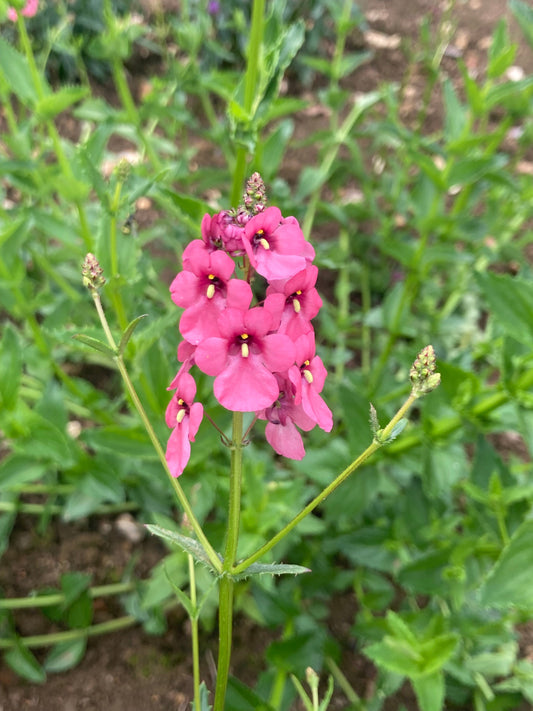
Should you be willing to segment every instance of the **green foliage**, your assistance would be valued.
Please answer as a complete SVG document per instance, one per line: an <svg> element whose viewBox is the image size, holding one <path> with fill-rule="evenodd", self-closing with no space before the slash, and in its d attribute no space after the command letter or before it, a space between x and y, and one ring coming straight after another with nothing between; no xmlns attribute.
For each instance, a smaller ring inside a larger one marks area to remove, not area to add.
<svg viewBox="0 0 533 711"><path fill-rule="evenodd" d="M419 111L405 118L405 85L386 85L354 98L352 81L372 57L346 48L349 35L364 30L364 19L353 3L268 3L257 78L248 104L243 69L248 55L250 2L221 3L218 15L206 13L206 3L184 3L178 12L132 22L129 2L51 2L28 27L30 48L11 29L0 41L0 96L6 130L0 217L0 551L8 549L18 511L36 513L43 531L53 514L69 521L87 516L131 510L172 548L124 605L151 632L164 629L164 605L177 597L190 616L212 628L215 606L210 573L198 568L199 602L187 595L187 553L210 569L209 556L195 538L184 534L165 474L115 367L122 356L159 441L166 441L166 388L176 372L177 312L167 293L186 242L198 236L204 212L227 208L238 158L244 150L246 170L262 172L271 203L296 216L316 248L324 307L317 323L319 351L330 372L324 393L336 416L333 433L308 432L303 462L273 459L257 424L245 454L239 555L250 555L283 526L369 444L409 393L409 369L419 349L434 344L443 383L393 433L396 438L331 496L270 553L237 576L236 606L276 635L265 656L268 667L254 689L230 680L228 708L288 709L298 693L306 708L327 708L333 693L358 698L340 677L308 694L302 683L309 665L322 674L343 644L354 645L376 669L375 692L367 707L376 710L408 679L422 711L439 711L453 704L485 709L517 707L522 699L533 704L533 668L516 641L518 625L529 619L533 604L531 504L533 291L530 245L532 192L530 178L519 170L533 134L533 77L507 78L517 53L504 21L495 27L483 74L475 79L461 62L453 82L439 68L447 38L444 21L435 31L426 22L408 65L427 81ZM94 610L89 578L72 572L58 582L61 602L42 609L46 617L74 637L53 642L42 664L16 632L16 612L0 607L0 628L5 660L16 673L34 683L75 666L83 656ZM228 453L204 420L181 483L214 550L225 550ZM90 294L82 284L81 265L87 252L96 253L106 277L100 293L117 348L111 347L100 330ZM198 397L226 435L230 426L203 376L198 379ZM509 7L533 47L533 14L526 2L511 0ZM125 76L141 55L149 58L142 90L133 96ZM337 640L331 620L338 602L356 598L343 620L349 639ZM443 105L443 125L426 127L432 95ZM93 94L90 74L108 82L114 101ZM317 128L308 128L305 119L310 107L319 118ZM72 133L57 130L63 118L76 122ZM200 708L210 708L204 685ZM116 144L129 146L117 156Z"/></svg>

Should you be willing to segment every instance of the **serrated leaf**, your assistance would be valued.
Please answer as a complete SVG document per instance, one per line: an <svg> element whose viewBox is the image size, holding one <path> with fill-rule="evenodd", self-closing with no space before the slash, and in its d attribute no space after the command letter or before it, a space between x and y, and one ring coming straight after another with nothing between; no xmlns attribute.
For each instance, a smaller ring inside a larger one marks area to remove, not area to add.
<svg viewBox="0 0 533 711"><path fill-rule="evenodd" d="M136 328L142 320L148 316L148 314L142 314L130 322L123 333L118 347L118 354L122 355L132 335Z"/></svg>
<svg viewBox="0 0 533 711"><path fill-rule="evenodd" d="M86 87L80 87L66 86L61 88L57 91L40 99L36 105L36 113L46 119L53 118L75 103L86 97L90 90Z"/></svg>
<svg viewBox="0 0 533 711"><path fill-rule="evenodd" d="M31 72L26 57L19 52L0 36L0 69L9 87L18 98L25 104L34 105L38 99L38 94L33 82ZM40 78L44 81L43 77Z"/></svg>
<svg viewBox="0 0 533 711"><path fill-rule="evenodd" d="M112 348L101 341L92 337L81 334L76 334L72 336L72 338L92 348L105 354L111 358L115 358L118 352L112 349Z"/></svg>
<svg viewBox="0 0 533 711"><path fill-rule="evenodd" d="M210 569L213 570L210 560L201 544L196 540L153 524L146 524L146 528L153 534L158 536L178 546L187 553L193 556L193 558Z"/></svg>
<svg viewBox="0 0 533 711"><path fill-rule="evenodd" d="M87 642L86 637L81 638L59 643L54 646L49 653L46 658L43 665L46 672L54 672L54 673L66 671L75 667L81 660L85 653Z"/></svg>
<svg viewBox="0 0 533 711"><path fill-rule="evenodd" d="M5 662L21 677L33 683L42 683L46 681L46 673L33 654L30 650L19 643L14 647L6 651L4 655Z"/></svg>
<svg viewBox="0 0 533 711"><path fill-rule="evenodd" d="M241 573L231 576L235 580L241 580L253 576L269 574L274 575L290 574L297 575L310 572L312 571L310 569L299 565L287 564L269 564L253 563Z"/></svg>
<svg viewBox="0 0 533 711"><path fill-rule="evenodd" d="M531 552L533 548L533 520L529 519L523 522L511 538L510 542L505 547L480 590L481 605L507 608L513 606L533 608L533 568L531 564Z"/></svg>

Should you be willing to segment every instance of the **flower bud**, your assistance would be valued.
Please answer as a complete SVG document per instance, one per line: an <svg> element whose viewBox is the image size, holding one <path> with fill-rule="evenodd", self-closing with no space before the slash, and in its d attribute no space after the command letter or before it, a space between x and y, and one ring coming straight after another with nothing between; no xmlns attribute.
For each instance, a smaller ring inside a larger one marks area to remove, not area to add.
<svg viewBox="0 0 533 711"><path fill-rule="evenodd" d="M82 269L83 285L92 290L96 290L105 284L105 279L103 276L103 271L94 255L88 252L83 263Z"/></svg>
<svg viewBox="0 0 533 711"><path fill-rule="evenodd" d="M245 191L243 195L243 208L251 215L255 215L263 211L264 211L267 201L265 185L259 173L255 171L247 181Z"/></svg>
<svg viewBox="0 0 533 711"><path fill-rule="evenodd" d="M428 345L419 353L412 366L410 372L410 377L413 388L412 391L413 395L418 396L428 393L435 389L440 383L441 377L440 373L435 372L436 368L436 358L433 346Z"/></svg>

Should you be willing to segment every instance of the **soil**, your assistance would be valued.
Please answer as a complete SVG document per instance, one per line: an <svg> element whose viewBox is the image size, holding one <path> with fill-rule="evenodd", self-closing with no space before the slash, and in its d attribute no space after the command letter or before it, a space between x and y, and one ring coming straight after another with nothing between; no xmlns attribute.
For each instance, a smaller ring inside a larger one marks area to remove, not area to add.
<svg viewBox="0 0 533 711"><path fill-rule="evenodd" d="M190 631L184 613L178 608L168 614L168 631L158 636L150 636L140 627L136 626L89 640L86 654L77 667L67 672L49 675L45 684L37 685L22 681L4 664L0 662L0 710L71 711L183 711L190 708L192 686L190 664ZM117 519L87 519L71 524L53 520L43 536L35 530L35 517L19 516L0 569L0 587L6 597L20 597L47 586L58 586L60 575L68 571L83 571L91 574L93 585L119 581L134 556L137 560L134 573L142 578L166 552L156 538L144 537L138 542ZM358 93L374 89L383 81L403 82L407 65L406 54L418 50L421 18L427 16L437 23L444 0L359 0L359 4L367 19L369 32L352 40L355 46L370 46L374 53L372 61L357 69L344 84ZM509 22L512 38L519 46L515 63L529 73L533 72L533 51L525 42L503 0L458 0L451 20L456 28L442 61L442 69L452 77L458 76L457 58L462 57L471 72L482 74L490 37L499 20L505 17ZM331 609L330 627L344 650L340 665L349 682L364 697L371 693L375 677L372 665L355 653L349 638L349 628L356 612L356 603L353 594L337 597ZM263 651L280 633L257 628L246 616L239 616L236 625L232 672L240 680L253 686L259 673L266 668ZM217 647L216 634L204 634L202 641L202 676L213 689L213 673ZM410 77L403 110L406 121L416 117L425 78L415 74ZM16 616L19 629L24 635L51 632L50 623L44 623L42 617L26 612ZM100 622L125 614L106 599L97 602L94 621ZM442 108L437 101L432 101L425 127L428 131L442 124ZM416 705L407 688L386 707L390 711L404 706L415 711ZM320 116L308 110L300 116L299 131L316 130ZM348 701L339 690L331 703L330 709L345 709ZM527 625L522 631L523 644L531 651L532 630ZM66 119L65 131L74 131ZM37 657L42 660L44 653L37 651Z"/></svg>

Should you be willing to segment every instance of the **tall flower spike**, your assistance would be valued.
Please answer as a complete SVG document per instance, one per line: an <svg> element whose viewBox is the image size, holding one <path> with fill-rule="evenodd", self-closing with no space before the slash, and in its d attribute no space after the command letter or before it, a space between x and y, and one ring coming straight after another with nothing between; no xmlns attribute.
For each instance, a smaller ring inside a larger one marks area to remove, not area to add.
<svg viewBox="0 0 533 711"><path fill-rule="evenodd" d="M420 351L411 368L410 373L410 377L412 385L412 394L417 397L430 392L440 385L441 374L436 372L436 358L433 346L429 345Z"/></svg>
<svg viewBox="0 0 533 711"><path fill-rule="evenodd" d="M105 284L105 279L103 276L103 270L95 256L91 253L88 253L83 263L82 269L83 285L92 290L97 290Z"/></svg>

